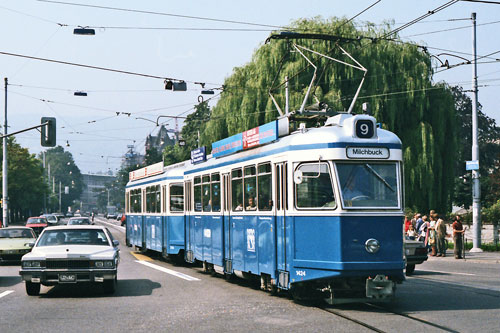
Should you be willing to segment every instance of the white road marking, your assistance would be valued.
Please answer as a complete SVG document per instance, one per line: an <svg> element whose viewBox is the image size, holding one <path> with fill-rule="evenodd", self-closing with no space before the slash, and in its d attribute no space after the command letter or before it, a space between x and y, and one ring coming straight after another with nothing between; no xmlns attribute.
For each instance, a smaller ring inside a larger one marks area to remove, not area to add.
<svg viewBox="0 0 500 333"><path fill-rule="evenodd" d="M432 270L418 269L418 271L431 272L435 273L452 274L460 275L471 276L476 276L476 274L468 273L452 272L440 271Z"/></svg>
<svg viewBox="0 0 500 333"><path fill-rule="evenodd" d="M0 298L1 298L10 294L14 292L14 290L8 290L2 293L0 293Z"/></svg>
<svg viewBox="0 0 500 333"><path fill-rule="evenodd" d="M119 231L124 232L125 232L125 227L118 225L108 222L104 221L99 219L100 220L96 220L97 222L109 225L110 226L117 228Z"/></svg>
<svg viewBox="0 0 500 333"><path fill-rule="evenodd" d="M144 261L137 260L135 261L139 263L152 268L177 277L190 281L200 281L200 279L181 273L167 268Z"/></svg>

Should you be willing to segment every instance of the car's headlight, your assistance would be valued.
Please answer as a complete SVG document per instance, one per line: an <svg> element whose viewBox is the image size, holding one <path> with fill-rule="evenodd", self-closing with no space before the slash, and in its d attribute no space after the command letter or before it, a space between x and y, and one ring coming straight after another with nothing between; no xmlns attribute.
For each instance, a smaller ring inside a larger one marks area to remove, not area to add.
<svg viewBox="0 0 500 333"><path fill-rule="evenodd" d="M104 267L109 268L113 268L114 266L114 261L111 261L107 260L109 261L104 261Z"/></svg>
<svg viewBox="0 0 500 333"><path fill-rule="evenodd" d="M94 261L94 267L99 268L114 268L114 261L112 260L103 260L101 261Z"/></svg>
<svg viewBox="0 0 500 333"><path fill-rule="evenodd" d="M39 261L23 261L22 264L23 267L32 268L40 268L41 266L41 262Z"/></svg>

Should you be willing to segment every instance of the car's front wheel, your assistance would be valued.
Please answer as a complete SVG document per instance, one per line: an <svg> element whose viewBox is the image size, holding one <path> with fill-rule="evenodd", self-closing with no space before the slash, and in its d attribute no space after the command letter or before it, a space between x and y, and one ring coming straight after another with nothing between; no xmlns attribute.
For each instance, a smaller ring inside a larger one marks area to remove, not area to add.
<svg viewBox="0 0 500 333"><path fill-rule="evenodd" d="M41 289L40 283L34 283L27 281L26 281L25 285L27 294L30 296L38 296L40 293L40 287Z"/></svg>
<svg viewBox="0 0 500 333"><path fill-rule="evenodd" d="M104 292L107 294L112 294L115 292L117 283L117 279L115 276L115 279L110 280L106 280L102 283L104 283L103 288L104 286Z"/></svg>

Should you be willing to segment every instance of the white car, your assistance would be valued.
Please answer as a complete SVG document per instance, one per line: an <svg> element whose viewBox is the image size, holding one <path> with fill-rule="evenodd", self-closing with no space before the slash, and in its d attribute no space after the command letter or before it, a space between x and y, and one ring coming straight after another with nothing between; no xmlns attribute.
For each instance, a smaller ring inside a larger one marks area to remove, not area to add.
<svg viewBox="0 0 500 333"><path fill-rule="evenodd" d="M32 251L22 257L20 274L25 283L27 294L31 296L39 295L41 285L76 284L83 282L97 283L102 284L106 293L114 293L117 282L117 269L119 262L118 240L114 240L108 229L102 226L84 225L78 226L58 226L45 228L33 246Z"/></svg>

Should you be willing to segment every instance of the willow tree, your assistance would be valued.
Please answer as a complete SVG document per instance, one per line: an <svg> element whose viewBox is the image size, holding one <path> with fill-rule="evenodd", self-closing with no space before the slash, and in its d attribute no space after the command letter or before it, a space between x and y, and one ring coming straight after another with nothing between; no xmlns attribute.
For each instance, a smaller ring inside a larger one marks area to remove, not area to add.
<svg viewBox="0 0 500 333"><path fill-rule="evenodd" d="M427 211L432 208L444 212L451 208L451 193L453 186L453 174L456 149L456 118L453 98L447 85L443 83L433 83L431 60L425 50L416 45L395 40L389 41L375 38L390 29L389 25L377 30L374 25L368 25L362 31L344 19L299 20L291 25L298 31L305 31L345 37L344 41L336 41L369 71L358 101L371 103L373 114L384 128L395 132L402 139L405 168L406 205L415 210ZM234 69L232 75L225 80L224 93L212 112L212 120L206 124L203 136L203 144L209 145L214 141L276 119L278 113L268 94L270 88L275 87L273 94L280 105L284 105L285 93L278 83L289 77L290 97L290 110L298 110L304 97L314 70L298 52L292 52L292 42L341 60L350 61L332 41L300 39L295 40L274 40L259 47L248 64ZM308 57L318 66L318 79L314 88L314 96L326 103L334 110L341 112L347 110L364 73L352 68L309 53ZM360 112L359 102L353 112ZM312 98L307 102L311 104L316 101Z"/></svg>

